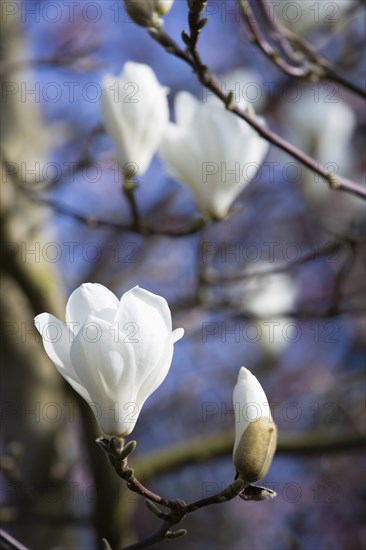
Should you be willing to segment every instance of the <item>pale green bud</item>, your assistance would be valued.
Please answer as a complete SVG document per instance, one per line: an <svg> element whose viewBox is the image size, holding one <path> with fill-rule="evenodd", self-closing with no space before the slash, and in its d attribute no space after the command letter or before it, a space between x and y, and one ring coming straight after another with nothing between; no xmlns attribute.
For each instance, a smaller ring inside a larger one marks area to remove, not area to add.
<svg viewBox="0 0 366 550"><path fill-rule="evenodd" d="M174 0L124 0L126 10L131 19L137 24L143 27L151 28L152 27L159 27L162 25L162 21L159 16L165 15L170 10Z"/></svg>
<svg viewBox="0 0 366 550"><path fill-rule="evenodd" d="M169 12L173 4L174 0L156 0L155 3L155 10L158 15L162 16Z"/></svg>
<svg viewBox="0 0 366 550"><path fill-rule="evenodd" d="M258 480L264 477L267 473L271 464L276 449L277 437L277 428L273 421L266 417L263 417L258 420L249 424L242 436L233 456L233 460L235 467L241 478L250 483Z"/></svg>
<svg viewBox="0 0 366 550"><path fill-rule="evenodd" d="M240 478L249 483L259 480L266 475L271 464L276 449L277 435L277 429L272 418L267 398L262 387L256 377L247 368L243 367L239 370L238 381L234 389L233 396L236 423L235 430L235 440L233 454L233 461Z"/></svg>

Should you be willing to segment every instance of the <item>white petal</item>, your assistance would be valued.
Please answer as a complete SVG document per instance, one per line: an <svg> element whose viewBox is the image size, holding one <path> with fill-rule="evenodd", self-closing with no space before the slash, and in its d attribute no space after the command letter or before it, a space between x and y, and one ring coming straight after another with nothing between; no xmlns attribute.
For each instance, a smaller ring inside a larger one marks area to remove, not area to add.
<svg viewBox="0 0 366 550"><path fill-rule="evenodd" d="M200 105L199 101L190 93L186 91L181 91L176 95L174 103L175 117L177 125L181 127L186 129L190 127L194 120L198 109Z"/></svg>
<svg viewBox="0 0 366 550"><path fill-rule="evenodd" d="M121 103L123 100L123 88L119 84L117 79L109 75L102 80L101 109L102 117L107 131L111 137L117 151L117 156L119 163L123 166L128 162L127 153L129 127L128 126L128 121L122 116L123 110L121 107Z"/></svg>
<svg viewBox="0 0 366 550"><path fill-rule="evenodd" d="M159 146L169 119L169 111L167 97L168 90L159 83L153 70L148 66L143 64L128 62L124 67L122 74L114 78L109 76L103 79L102 88L101 109L105 125L116 147L119 161L123 165L127 162L136 164L140 175L146 171Z"/></svg>
<svg viewBox="0 0 366 550"><path fill-rule="evenodd" d="M70 357L75 370L84 386L88 388L91 395L99 393L107 399L116 399L118 395L118 389L122 379L126 387L133 393L133 384L131 384L135 377L133 354L131 344L125 342L125 336L120 334L108 323L93 316L89 316L71 346Z"/></svg>
<svg viewBox="0 0 366 550"><path fill-rule="evenodd" d="M103 320L112 322L116 311L119 305L119 300L112 292L101 284L85 283L76 289L71 295L66 306L66 323L77 323L74 331L75 335L80 329L89 315L92 315ZM72 324L69 328L73 329Z"/></svg>
<svg viewBox="0 0 366 550"><path fill-rule="evenodd" d="M40 333L42 337L45 350L47 354L59 372L74 389L87 401L90 397L88 391L82 385L79 378L74 369L70 359L70 350L74 335L65 324L53 315L47 313L43 313L35 317L34 321L37 329Z"/></svg>
<svg viewBox="0 0 366 550"><path fill-rule="evenodd" d="M181 339L184 335L184 329L182 328L178 328L174 330L172 334L173 334L173 343L174 343Z"/></svg>
<svg viewBox="0 0 366 550"><path fill-rule="evenodd" d="M238 377L238 380L233 392L233 402L235 413L235 436L234 453L239 442L249 423L258 419L263 416L270 418L272 421L268 400L262 387L256 377L245 367L241 367Z"/></svg>
<svg viewBox="0 0 366 550"><path fill-rule="evenodd" d="M132 347L131 343L125 342L125 335L119 333L108 323L90 316L77 336L71 347L71 360L81 382L88 389L91 400L101 417L97 418L105 433L124 434L123 421L116 412L119 406L123 406L127 403L136 401L136 390L135 385L136 371Z"/></svg>
<svg viewBox="0 0 366 550"><path fill-rule="evenodd" d="M190 137L184 129L172 123L170 123L167 127L159 149L159 154L167 165L169 175L174 178L189 185L197 179L197 170L200 174L201 168L199 155L199 151L189 140ZM197 150L197 158L195 155L195 150Z"/></svg>
<svg viewBox="0 0 366 550"><path fill-rule="evenodd" d="M159 362L150 372L146 372L144 377L141 381L140 387L138 388L137 401L141 407L142 407L147 398L159 387L166 377L169 371L171 365L173 354L173 336L171 336L170 342L166 345L163 356L160 358Z"/></svg>
<svg viewBox="0 0 366 550"><path fill-rule="evenodd" d="M130 336L136 360L137 367L138 379L142 377L144 372L148 371L156 365L163 353L164 349L168 342L172 331L171 315L168 304L165 299L152 293L138 287L134 287L122 296L119 309L116 316L115 321L118 324L120 331Z"/></svg>
<svg viewBox="0 0 366 550"><path fill-rule="evenodd" d="M246 175L246 166L249 162L260 165L268 148L268 143L264 140L244 121L240 119L220 105L213 103L200 103L189 93L183 92L177 95L175 104L177 125L169 125L160 148L161 156L168 166L169 172L172 176L190 186L195 196L197 204L201 211L221 218L226 215L232 203L248 182Z"/></svg>

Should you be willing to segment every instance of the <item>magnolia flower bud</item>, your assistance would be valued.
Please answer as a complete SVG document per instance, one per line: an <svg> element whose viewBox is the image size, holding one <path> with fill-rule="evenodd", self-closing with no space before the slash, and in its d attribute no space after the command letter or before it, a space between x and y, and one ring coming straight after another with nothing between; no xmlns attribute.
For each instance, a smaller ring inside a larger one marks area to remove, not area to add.
<svg viewBox="0 0 366 550"><path fill-rule="evenodd" d="M169 119L169 111L167 97L168 89L160 85L152 69L144 64L126 62L122 73L118 78L108 74L103 78L102 86L101 107L104 124L114 143L117 153L117 158L122 169L135 167L134 174L143 175L148 168L152 159L160 144Z"/></svg>
<svg viewBox="0 0 366 550"><path fill-rule="evenodd" d="M128 14L135 23L143 27L157 27L161 26L162 22L158 16L165 15L170 10L174 0L125 0L125 7Z"/></svg>
<svg viewBox="0 0 366 550"><path fill-rule="evenodd" d="M226 109L223 104L212 102L201 103L188 92L180 92L175 99L176 124L169 123L159 151L168 168L168 172L172 177L189 185L195 196L197 204L204 215L220 219L226 216L232 203L254 175L253 166L259 166L267 152L269 144L262 138L244 121Z"/></svg>
<svg viewBox="0 0 366 550"><path fill-rule="evenodd" d="M277 429L272 418L267 398L257 378L246 368L242 367L239 372L238 381L234 389L233 396L236 423L235 430L235 440L233 454L233 461L241 479L249 483L259 480L266 475L271 464L276 449Z"/></svg>
<svg viewBox="0 0 366 550"><path fill-rule="evenodd" d="M125 293L120 300L103 285L86 283L74 291L67 302L66 311L66 325L49 313L42 313L35 318L35 324L42 337L45 350L59 372L69 383L90 405L102 429L106 434L124 436L132 432L144 402L160 385L168 373L172 360L174 343L182 337L184 332L182 328L172 331L171 313L165 299L137 286Z"/></svg>
<svg viewBox="0 0 366 550"><path fill-rule="evenodd" d="M158 14L162 16L169 12L173 4L174 0L156 0L155 3L155 9Z"/></svg>

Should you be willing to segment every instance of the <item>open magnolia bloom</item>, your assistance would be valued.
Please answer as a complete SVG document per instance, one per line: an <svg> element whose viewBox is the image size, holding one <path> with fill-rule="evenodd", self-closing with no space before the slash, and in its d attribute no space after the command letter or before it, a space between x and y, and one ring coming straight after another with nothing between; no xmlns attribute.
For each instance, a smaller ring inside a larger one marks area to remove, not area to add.
<svg viewBox="0 0 366 550"><path fill-rule="evenodd" d="M204 215L220 219L226 216L230 207L238 195L254 176L266 154L269 144L262 138L244 121L226 109L223 104L218 105L214 102L201 103L190 93L184 91L177 94L175 101L176 124L170 123L166 130L159 152L167 165L169 174L174 178L189 185L195 196L197 204Z"/></svg>
<svg viewBox="0 0 366 550"><path fill-rule="evenodd" d="M263 389L256 377L245 367L241 367L236 385L233 392L233 401L235 413L235 440L233 452L233 461L240 478L249 483L256 481L265 476L271 464L275 452L277 439L277 429L271 414L268 401Z"/></svg>
<svg viewBox="0 0 366 550"><path fill-rule="evenodd" d="M102 82L101 108L104 124L114 143L117 153L117 159L122 169L135 175L141 175L145 173L149 166L154 155L157 151L162 139L169 117L169 113L167 97L168 88L160 85L153 70L148 65L131 62L126 62L122 73L118 78L107 74Z"/></svg>
<svg viewBox="0 0 366 550"><path fill-rule="evenodd" d="M109 290L101 284L86 283L82 285L71 294L66 307L66 325L50 313L42 313L35 318L35 324L42 337L45 350L59 372L70 384L90 405L102 429L106 434L124 436L132 432L144 402L161 385L169 370L173 355L173 344L183 336L184 331L181 327L173 331L170 309L165 299L137 286L125 293L120 300Z"/></svg>

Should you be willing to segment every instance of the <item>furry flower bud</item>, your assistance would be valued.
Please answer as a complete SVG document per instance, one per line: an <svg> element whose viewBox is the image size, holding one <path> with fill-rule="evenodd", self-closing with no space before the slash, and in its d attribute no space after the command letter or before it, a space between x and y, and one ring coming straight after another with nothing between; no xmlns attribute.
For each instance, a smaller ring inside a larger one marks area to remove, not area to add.
<svg viewBox="0 0 366 550"><path fill-rule="evenodd" d="M170 10L174 0L125 0L125 8L132 21L141 26L148 28L161 26L162 22L159 17L165 15Z"/></svg>
<svg viewBox="0 0 366 550"><path fill-rule="evenodd" d="M236 423L234 448L233 453L233 461L241 479L249 483L259 480L265 476L271 464L276 449L277 435L277 429L272 418L267 398L257 378L246 368L242 367L239 372L238 381L234 389L233 396Z"/></svg>

